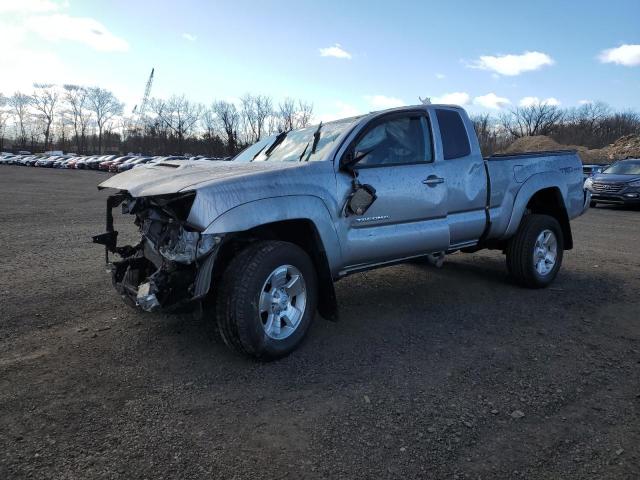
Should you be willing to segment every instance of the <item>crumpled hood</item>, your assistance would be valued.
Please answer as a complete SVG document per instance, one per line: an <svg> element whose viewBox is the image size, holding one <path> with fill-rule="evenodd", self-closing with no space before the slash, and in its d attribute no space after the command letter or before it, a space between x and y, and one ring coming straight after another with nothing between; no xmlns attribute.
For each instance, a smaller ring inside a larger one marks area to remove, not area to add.
<svg viewBox="0 0 640 480"><path fill-rule="evenodd" d="M243 163L223 161L168 161L129 170L112 177L97 185L99 189L110 188L127 191L133 197L151 196L169 194L192 190L200 184L208 184L233 177L243 177L250 176L264 172L296 167L300 164L289 162L259 162Z"/></svg>

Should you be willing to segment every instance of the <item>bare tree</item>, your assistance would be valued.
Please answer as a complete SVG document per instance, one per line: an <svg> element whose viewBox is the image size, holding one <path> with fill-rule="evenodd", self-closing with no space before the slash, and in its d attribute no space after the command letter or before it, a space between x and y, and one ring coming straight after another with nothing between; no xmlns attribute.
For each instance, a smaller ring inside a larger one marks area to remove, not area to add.
<svg viewBox="0 0 640 480"><path fill-rule="evenodd" d="M266 122L269 117L273 115L273 103L271 97L264 95L259 95L245 94L241 99L242 107L241 114L245 131L245 139L247 143L254 143L258 141L264 136L267 126Z"/></svg>
<svg viewBox="0 0 640 480"><path fill-rule="evenodd" d="M313 105L298 99L297 103L294 99L287 97L278 106L278 110L273 114L276 118L276 130L281 132L309 126L313 113Z"/></svg>
<svg viewBox="0 0 640 480"><path fill-rule="evenodd" d="M632 111L625 111L612 114L603 119L600 123L599 132L601 146L607 145L624 136L632 134L636 135L640 135L640 114Z"/></svg>
<svg viewBox="0 0 640 480"><path fill-rule="evenodd" d="M521 107L501 116L500 121L503 128L511 135L517 139L524 136L545 135L550 135L562 120L564 115L564 111L554 105L550 105L545 103L541 103L525 107Z"/></svg>
<svg viewBox="0 0 640 480"><path fill-rule="evenodd" d="M30 144L28 149L32 152L36 151L40 142L40 138L43 133L45 128L44 124L44 120L42 116L36 115L30 115L30 116L26 125L26 134L29 140Z"/></svg>
<svg viewBox="0 0 640 480"><path fill-rule="evenodd" d="M485 114L483 115L476 115L471 118L480 146L483 155L491 155L496 149L496 140L497 136L496 131L492 124L492 120L489 114Z"/></svg>
<svg viewBox="0 0 640 480"><path fill-rule="evenodd" d="M31 100L29 96L18 91L9 98L8 102L11 108L12 113L16 130L16 136L23 150L26 146L27 138L27 125L29 118L29 107Z"/></svg>
<svg viewBox="0 0 640 480"><path fill-rule="evenodd" d="M59 149L64 151L68 150L71 143L71 136L74 132L73 127L73 119L70 112L66 110L62 110L58 112L57 119L53 126L55 130L55 135L57 138L57 144L59 145ZM52 138L55 136L52 133ZM53 146L53 139L52 144Z"/></svg>
<svg viewBox="0 0 640 480"><path fill-rule="evenodd" d="M279 122L278 123L278 131L288 131L293 130L296 126L296 104L294 99L287 97L279 105L277 114Z"/></svg>
<svg viewBox="0 0 640 480"><path fill-rule="evenodd" d="M4 135L6 130L6 126L8 114L5 108L7 104L7 98L0 91L0 151L4 150Z"/></svg>
<svg viewBox="0 0 640 480"><path fill-rule="evenodd" d="M202 104L191 102L187 99L185 95L177 96L174 95L166 101L157 99L152 102L152 105L160 122L166 126L173 135L175 135L178 141L178 153L183 153L184 149L184 140L192 131L200 119L204 109Z"/></svg>
<svg viewBox="0 0 640 480"><path fill-rule="evenodd" d="M589 126L589 128L593 128L595 125L611 115L611 108L604 102L599 101L597 102L590 102L581 106L569 115L569 121Z"/></svg>
<svg viewBox="0 0 640 480"><path fill-rule="evenodd" d="M87 89L81 86L68 84L63 87L65 91L65 100L70 110L73 128L76 144L77 153L84 153L86 150L86 133L91 117L88 109L89 105L88 94Z"/></svg>
<svg viewBox="0 0 640 480"><path fill-rule="evenodd" d="M54 116L56 112L56 107L59 95L57 88L51 84L34 83L34 92L32 96L32 105L42 120L44 140L44 150L47 150L51 134L51 128L54 121Z"/></svg>
<svg viewBox="0 0 640 480"><path fill-rule="evenodd" d="M105 126L114 116L123 114L123 105L115 96L111 91L97 87L92 87L87 89L87 98L89 108L93 114L98 128L98 152L102 154L102 142Z"/></svg>
<svg viewBox="0 0 640 480"><path fill-rule="evenodd" d="M218 130L218 119L216 114L213 108L205 108L202 113L201 120L202 126L204 130L204 138L208 139L213 138L216 134Z"/></svg>
<svg viewBox="0 0 640 480"><path fill-rule="evenodd" d="M296 113L296 121L295 128L301 128L309 126L311 122L313 115L313 104L308 102L304 102L303 100L298 100L298 109Z"/></svg>
<svg viewBox="0 0 640 480"><path fill-rule="evenodd" d="M235 155L238 145L238 132L240 124L240 115L236 107L232 102L224 101L218 101L213 103L212 110L215 113L223 131L226 136L227 151L228 155Z"/></svg>

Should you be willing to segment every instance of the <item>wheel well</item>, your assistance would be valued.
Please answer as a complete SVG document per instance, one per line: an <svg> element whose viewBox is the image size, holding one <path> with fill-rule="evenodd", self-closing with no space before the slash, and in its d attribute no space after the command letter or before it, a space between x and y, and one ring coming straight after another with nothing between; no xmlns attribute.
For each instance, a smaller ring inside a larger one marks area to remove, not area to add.
<svg viewBox="0 0 640 480"><path fill-rule="evenodd" d="M229 236L223 243L217 257L214 278L214 282L219 278L229 262L236 254L240 250L244 248L250 243L260 240L279 240L294 243L304 250L312 260L318 276L318 286L319 292L318 310L323 317L332 320L337 320L337 304L332 277L325 249L320 236L313 222L307 219L294 219L264 224L245 231L235 233Z"/></svg>
<svg viewBox="0 0 640 480"><path fill-rule="evenodd" d="M527 212L531 213L548 215L554 217L559 223L562 229L564 240L564 249L569 250L573 248L573 239L569 219L560 190L556 187L551 187L540 190L533 195L527 205Z"/></svg>

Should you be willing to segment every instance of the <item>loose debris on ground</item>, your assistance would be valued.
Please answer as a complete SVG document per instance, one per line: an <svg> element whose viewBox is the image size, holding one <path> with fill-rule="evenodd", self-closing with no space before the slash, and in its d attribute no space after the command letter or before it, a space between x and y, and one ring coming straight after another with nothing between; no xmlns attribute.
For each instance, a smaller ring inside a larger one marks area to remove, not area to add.
<svg viewBox="0 0 640 480"><path fill-rule="evenodd" d="M336 323L317 318L304 345L287 359L263 365L232 354L217 339L210 319L191 316L143 315L125 306L112 289L103 261L103 250L88 241L91 235L104 230L104 194L94 188L104 175L98 173L5 167L0 176L0 479L110 478L330 479L640 479L640 265L640 212L608 207L593 209L574 223L575 250L566 253L564 266L553 288L533 291L516 287L509 281L500 252L452 255L440 271L421 265L402 265L351 276L336 284L342 319ZM125 237L131 222L115 220Z"/></svg>

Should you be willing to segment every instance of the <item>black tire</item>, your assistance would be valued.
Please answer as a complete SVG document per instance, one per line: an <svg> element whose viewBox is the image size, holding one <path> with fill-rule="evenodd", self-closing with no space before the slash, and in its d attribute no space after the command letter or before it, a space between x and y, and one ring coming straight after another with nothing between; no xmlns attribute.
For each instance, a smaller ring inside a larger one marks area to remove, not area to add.
<svg viewBox="0 0 640 480"><path fill-rule="evenodd" d="M597 202L592 200L591 202L590 200L590 208L596 208L597 204Z"/></svg>
<svg viewBox="0 0 640 480"><path fill-rule="evenodd" d="M510 239L506 251L507 268L510 274L519 285L530 288L544 288L551 284L557 275L562 262L564 247L562 228L556 219L547 215L532 214L524 216L514 237ZM550 230L555 236L557 243L556 259L553 267L546 275L541 275L536 269L534 263L534 251L537 238L544 230Z"/></svg>
<svg viewBox="0 0 640 480"><path fill-rule="evenodd" d="M216 317L221 337L229 347L243 354L263 360L277 359L287 355L299 346L315 316L317 304L317 278L314 266L307 253L295 244L281 241L261 241L251 245L240 252L232 259L221 278L216 297ZM274 339L267 335L259 311L259 300L264 284L274 270L283 265L292 265L300 271L306 285L306 304L303 315L296 329L285 339Z"/></svg>

